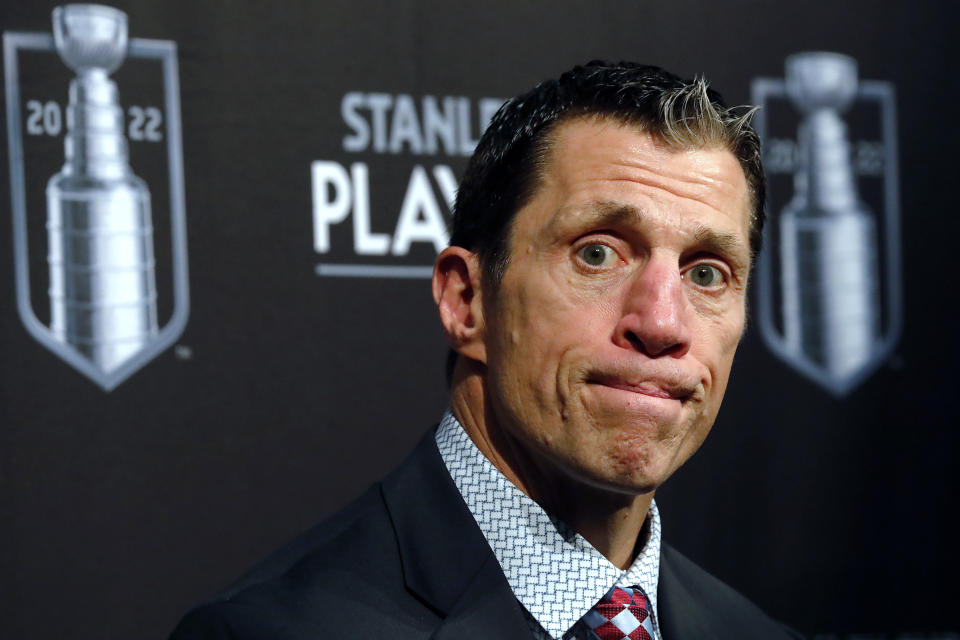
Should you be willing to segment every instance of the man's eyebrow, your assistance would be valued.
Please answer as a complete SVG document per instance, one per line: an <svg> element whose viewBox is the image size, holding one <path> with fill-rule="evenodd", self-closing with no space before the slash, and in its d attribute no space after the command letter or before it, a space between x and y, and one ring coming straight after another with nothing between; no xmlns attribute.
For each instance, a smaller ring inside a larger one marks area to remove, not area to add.
<svg viewBox="0 0 960 640"><path fill-rule="evenodd" d="M576 211L563 208L555 212L552 217L551 224L562 224L566 219L575 218L578 224L587 223L592 226L609 226L614 227L634 222L643 217L643 212L633 205L617 202L600 201L590 203L585 207L578 207Z"/></svg>
<svg viewBox="0 0 960 640"><path fill-rule="evenodd" d="M745 267L749 267L750 259L750 254L741 237L736 234L718 231L698 224L693 233L696 245L701 250L727 257Z"/></svg>

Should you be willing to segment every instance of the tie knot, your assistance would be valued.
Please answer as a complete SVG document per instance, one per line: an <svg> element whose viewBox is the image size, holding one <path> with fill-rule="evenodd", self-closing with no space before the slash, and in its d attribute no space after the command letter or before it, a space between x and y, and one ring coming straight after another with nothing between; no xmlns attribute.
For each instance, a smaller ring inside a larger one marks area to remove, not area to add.
<svg viewBox="0 0 960 640"><path fill-rule="evenodd" d="M586 637L592 640L652 640L654 635L650 613L650 602L640 587L623 588L613 587L601 599L582 619L588 632Z"/></svg>
<svg viewBox="0 0 960 640"><path fill-rule="evenodd" d="M626 588L614 587L601 599L601 603L607 602L618 605L635 606L639 607L646 611L648 610L648 601L642 590L638 587L632 587Z"/></svg>

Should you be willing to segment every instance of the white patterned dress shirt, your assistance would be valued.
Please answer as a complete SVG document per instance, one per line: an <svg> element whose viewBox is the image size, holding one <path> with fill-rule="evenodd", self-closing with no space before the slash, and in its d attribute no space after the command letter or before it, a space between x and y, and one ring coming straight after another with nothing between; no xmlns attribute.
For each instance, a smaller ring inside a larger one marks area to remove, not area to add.
<svg viewBox="0 0 960 640"><path fill-rule="evenodd" d="M661 535L660 518L655 502L651 502L649 513L649 537L630 568L624 571L612 564L585 539L558 520L549 516L539 505L510 482L478 449L451 412L446 411L436 433L436 442L447 469L496 557L513 592L524 609L532 631L537 638L558 640L571 638L574 624L596 604L611 587L640 586L650 599L655 640L662 640L658 622L657 603Z"/></svg>

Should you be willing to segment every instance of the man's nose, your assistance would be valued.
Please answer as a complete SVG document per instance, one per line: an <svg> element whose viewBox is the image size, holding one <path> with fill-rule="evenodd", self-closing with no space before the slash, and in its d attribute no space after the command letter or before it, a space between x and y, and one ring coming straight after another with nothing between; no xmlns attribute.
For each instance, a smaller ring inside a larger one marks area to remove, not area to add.
<svg viewBox="0 0 960 640"><path fill-rule="evenodd" d="M620 347L641 352L650 357L682 357L689 350L692 339L692 330L690 324L692 312L684 290L684 284L675 261L667 259L650 259L632 279L625 294L622 315L615 329L614 342Z"/></svg>

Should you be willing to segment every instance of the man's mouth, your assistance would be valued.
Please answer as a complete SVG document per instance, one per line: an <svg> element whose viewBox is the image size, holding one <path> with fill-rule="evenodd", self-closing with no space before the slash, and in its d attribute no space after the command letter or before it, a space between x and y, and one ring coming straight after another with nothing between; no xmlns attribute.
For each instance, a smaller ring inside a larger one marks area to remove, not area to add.
<svg viewBox="0 0 960 640"><path fill-rule="evenodd" d="M598 376L587 379L587 383L597 384L619 390L631 392L656 398L677 400L682 402L690 399L694 394L694 387L669 380L651 379L635 382L602 376Z"/></svg>

